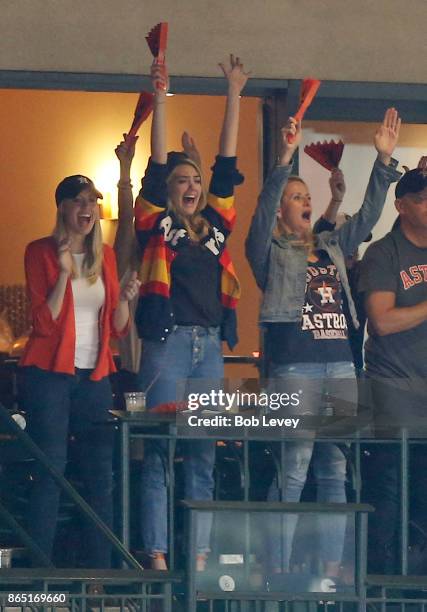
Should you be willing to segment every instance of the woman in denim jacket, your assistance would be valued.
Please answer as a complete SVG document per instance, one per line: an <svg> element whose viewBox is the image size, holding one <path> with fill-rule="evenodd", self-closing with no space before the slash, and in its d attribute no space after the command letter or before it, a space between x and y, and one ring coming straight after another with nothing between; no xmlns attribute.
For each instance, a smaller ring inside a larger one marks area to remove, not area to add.
<svg viewBox="0 0 427 612"><path fill-rule="evenodd" d="M396 109L387 109L383 123L375 133L374 142L378 155L374 165L361 210L339 229L313 236L311 225L311 197L308 187L301 178L291 175L291 160L301 140L301 126L291 117L282 132L282 146L278 164L264 184L246 242L246 254L259 287L263 292L260 321L265 329L269 361L269 391L297 392L300 404L292 409L293 414L320 415L326 396L334 399L334 413L353 413L357 402L357 391L345 317L341 309L342 291L346 294L351 315L356 327L358 323L346 273L345 258L353 253L375 225L381 214L389 185L401 176L396 170L397 161L390 159L398 139L400 121ZM312 458L318 502L345 502L346 458L340 447L332 443L317 443L308 439L286 443L281 489L283 501L299 502L306 479ZM338 576L344 542L345 514L337 520L337 516L324 518L321 527L321 555L326 576ZM272 572L288 572L297 517L288 514L284 538L271 534L274 545L269 548ZM346 187L331 181L332 198L342 198ZM269 500L280 500L278 481L273 481L269 491Z"/></svg>

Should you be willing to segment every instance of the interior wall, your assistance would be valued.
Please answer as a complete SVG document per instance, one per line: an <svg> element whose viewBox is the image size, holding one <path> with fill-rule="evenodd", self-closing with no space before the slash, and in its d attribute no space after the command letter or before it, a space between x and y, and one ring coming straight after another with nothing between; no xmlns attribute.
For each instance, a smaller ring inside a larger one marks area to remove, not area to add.
<svg viewBox="0 0 427 612"><path fill-rule="evenodd" d="M0 144L0 180L2 187L2 223L0 227L0 284L24 283L23 257L26 244L32 240L51 233L55 220L54 190L64 176L81 173L91 177L103 194L110 193L113 201L116 197L119 168L114 149L130 125L137 97L133 94L2 90L0 94L0 121L2 138ZM254 299L255 285L243 252L243 246L259 187L259 101L253 98L241 100L241 116L238 147L239 167L245 175L245 182L236 192L238 215L236 229L230 240L230 248L235 266L242 284L242 299L238 309L240 342L235 350L235 354L248 354L257 348L257 303ZM225 100L222 96L173 96L168 98L168 149L179 150L182 131L186 128L194 137L202 155L204 174L208 177L217 150ZM142 126L132 169L132 180L136 197L149 154L150 119ZM115 221L102 221L105 240L112 245L116 225ZM233 374L239 370L233 366Z"/></svg>
<svg viewBox="0 0 427 612"><path fill-rule="evenodd" d="M171 74L191 76L220 76L217 65L230 51L242 56L255 77L285 79L314 75L321 79L334 80L425 83L425 25L427 21L427 4L425 0L357 0L263 0L215 0L178 0L75 0L4 0L2 4L2 18L0 22L0 70L16 70L148 74L151 57L144 39L148 31L159 21L168 21L170 28L168 55Z"/></svg>

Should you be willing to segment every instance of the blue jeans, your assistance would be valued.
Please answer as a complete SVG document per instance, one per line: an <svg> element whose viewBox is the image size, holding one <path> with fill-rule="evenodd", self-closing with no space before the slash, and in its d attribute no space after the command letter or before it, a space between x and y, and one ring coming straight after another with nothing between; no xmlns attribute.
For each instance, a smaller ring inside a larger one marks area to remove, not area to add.
<svg viewBox="0 0 427 612"><path fill-rule="evenodd" d="M62 374L43 370L36 367L24 367L22 371L22 382L20 394L23 407L28 413L29 420L28 431L34 441L50 460L53 467L63 474L67 463L68 437L71 433L75 437L79 474L85 486L85 499L107 526L112 527L112 464L114 435L113 428L105 423L109 417L108 411L112 406L112 397L109 377L96 382L89 379L92 370L77 370L75 375ZM58 487L43 467L36 466L29 499L28 531L47 556L51 558L56 527L60 494ZM85 537L88 553L88 568L109 568L111 564L111 545L103 533L89 521L84 521Z"/></svg>
<svg viewBox="0 0 427 612"><path fill-rule="evenodd" d="M354 413L357 400L357 386L354 368L352 362L337 362L335 363L312 363L272 364L268 387L269 393L276 391L289 392L297 390L302 392L300 405L288 410L294 415L321 415L325 394L334 399L335 413ZM283 480L283 488L279 487L278 480L274 480L269 490L268 499L274 501L299 502L305 484L309 466L312 461L317 488L317 501L345 503L346 458L341 449L335 443L321 442L315 444L313 431L313 439L285 443L285 472L282 476ZM320 532L320 551L322 560L326 562L339 562L342 556L346 524L346 519L344 515L322 515L319 522ZM297 519L297 515L287 514L283 537L278 539L277 532L271 535L270 557L273 569L288 571ZM279 495L283 489L283 496Z"/></svg>
<svg viewBox="0 0 427 612"><path fill-rule="evenodd" d="M144 391L157 376L156 381L148 392L147 403L148 410L160 404L183 400L191 387L191 392L208 392L212 389L218 389L223 375L223 359L219 328L205 328L198 326L177 326L164 343L143 340L143 351L140 374L141 387ZM148 553L159 552L166 553L168 548L167 527L167 480L166 476L167 454L167 442L162 440L146 442L142 474L142 533L145 549ZM195 500L212 500L214 484L213 473L215 458L215 441L202 439L183 441L180 446L183 454L185 498ZM209 513L200 513L204 518L204 523L199 525L197 542L199 552L208 552L212 518Z"/></svg>

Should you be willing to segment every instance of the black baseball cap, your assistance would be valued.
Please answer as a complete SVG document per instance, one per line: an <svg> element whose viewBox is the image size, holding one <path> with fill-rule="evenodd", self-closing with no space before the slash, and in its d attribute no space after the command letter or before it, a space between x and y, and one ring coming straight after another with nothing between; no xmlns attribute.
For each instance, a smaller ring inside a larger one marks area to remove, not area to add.
<svg viewBox="0 0 427 612"><path fill-rule="evenodd" d="M103 199L103 195L97 190L92 180L83 175L73 175L65 178L60 182L56 189L55 194L56 205L58 206L63 199L70 199L74 198L82 191L86 189L90 189L93 191L97 198Z"/></svg>
<svg viewBox="0 0 427 612"><path fill-rule="evenodd" d="M184 152L174 151L169 151L167 154L167 163L166 161L168 177L174 169L178 166L187 163L193 166L195 162L190 159Z"/></svg>
<svg viewBox="0 0 427 612"><path fill-rule="evenodd" d="M181 151L169 151L167 154L167 163L166 161L168 177L176 167L187 163L191 165L198 167L197 163L188 156L185 152ZM233 168L230 173L230 177L234 185L241 185L244 181L244 176L235 168ZM213 170L213 166L210 168Z"/></svg>
<svg viewBox="0 0 427 612"><path fill-rule="evenodd" d="M395 190L395 196L398 200L406 195L406 194L411 193L415 194L420 192L427 188L427 169L417 168L409 171L405 173L397 184Z"/></svg>

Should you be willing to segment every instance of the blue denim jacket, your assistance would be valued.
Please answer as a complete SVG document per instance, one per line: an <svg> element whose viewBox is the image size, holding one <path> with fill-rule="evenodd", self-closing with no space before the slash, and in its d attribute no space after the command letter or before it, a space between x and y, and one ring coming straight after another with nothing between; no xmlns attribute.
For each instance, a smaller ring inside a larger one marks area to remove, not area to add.
<svg viewBox="0 0 427 612"><path fill-rule="evenodd" d="M295 322L301 319L306 285L307 253L306 249L296 245L287 236L273 237L273 231L277 222L277 213L280 207L280 201L292 168L291 166L277 166L267 179L261 192L246 242L246 254L258 285L263 292L263 298L260 313L260 323L273 322ZM325 250L337 268L348 300L349 308L355 328L359 327L347 276L344 258L353 254L376 224L381 215L389 186L393 181L397 181L401 175L396 169L397 161L393 159L388 167L377 159L374 164L362 206L358 213L337 230L320 233L315 239L316 248Z"/></svg>

